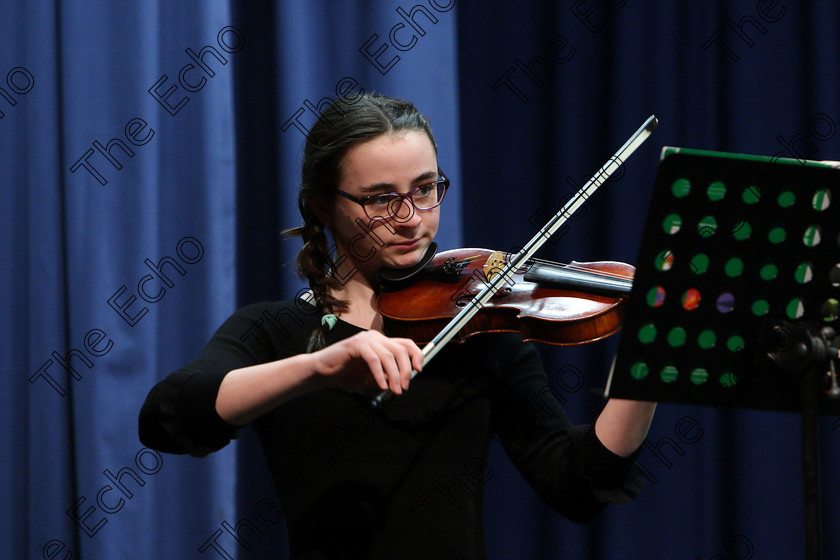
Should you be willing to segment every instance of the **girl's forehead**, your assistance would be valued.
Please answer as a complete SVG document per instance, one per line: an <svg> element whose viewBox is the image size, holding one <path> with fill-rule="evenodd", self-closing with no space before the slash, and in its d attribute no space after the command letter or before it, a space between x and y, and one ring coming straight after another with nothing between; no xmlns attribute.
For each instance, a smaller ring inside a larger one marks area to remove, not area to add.
<svg viewBox="0 0 840 560"><path fill-rule="evenodd" d="M436 170L436 154L431 141L424 131L410 130L389 134L383 134L350 149L342 160L342 183L360 184L364 185L412 178L431 169Z"/></svg>

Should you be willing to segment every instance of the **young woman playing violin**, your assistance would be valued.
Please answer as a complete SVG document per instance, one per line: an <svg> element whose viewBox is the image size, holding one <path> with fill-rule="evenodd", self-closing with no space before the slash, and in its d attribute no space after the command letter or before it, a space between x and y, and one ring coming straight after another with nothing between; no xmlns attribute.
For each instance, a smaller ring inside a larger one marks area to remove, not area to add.
<svg viewBox="0 0 840 560"><path fill-rule="evenodd" d="M610 399L593 426L573 426L550 392L536 350L514 333L485 333L447 347L412 380L410 371L422 369L422 351L412 340L387 337L375 306L378 289L377 273L382 267L407 268L417 264L435 237L448 182L437 164L437 150L429 123L410 103L374 94L364 94L353 103L340 103L327 109L312 128L305 147L299 205L304 225L290 232L304 238L297 263L314 296L314 306L300 299L252 305L236 312L216 332L200 356L153 387L140 413L140 438L145 445L163 451L201 456L225 446L242 426L252 422L260 438L288 523L291 558L483 558L482 488L489 444L495 434L530 485L556 510L576 522L586 522L607 504L631 501L641 488L641 475L631 467L649 428L655 404ZM387 389L397 395L375 410L369 405L371 396ZM333 235L336 259L331 259L325 229ZM360 224L371 227L370 235L359 236ZM356 272L335 274L339 260L343 269Z"/></svg>

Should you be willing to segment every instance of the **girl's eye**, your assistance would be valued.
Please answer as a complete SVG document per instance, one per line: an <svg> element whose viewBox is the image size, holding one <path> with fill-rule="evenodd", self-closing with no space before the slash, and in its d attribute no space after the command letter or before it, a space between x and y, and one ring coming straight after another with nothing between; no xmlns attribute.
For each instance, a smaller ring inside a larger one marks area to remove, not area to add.
<svg viewBox="0 0 840 560"><path fill-rule="evenodd" d="M417 191L416 196L423 197L427 197L433 192L435 185L431 184L426 184L428 185L423 185L419 187Z"/></svg>
<svg viewBox="0 0 840 560"><path fill-rule="evenodd" d="M367 204L374 207L382 208L386 208L393 197L388 195L380 195L382 196L377 196L368 200Z"/></svg>

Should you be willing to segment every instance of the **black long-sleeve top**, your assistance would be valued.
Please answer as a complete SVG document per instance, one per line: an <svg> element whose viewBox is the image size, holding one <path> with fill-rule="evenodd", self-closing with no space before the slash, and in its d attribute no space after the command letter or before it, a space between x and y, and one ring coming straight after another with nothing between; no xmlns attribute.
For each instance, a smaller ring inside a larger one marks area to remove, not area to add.
<svg viewBox="0 0 840 560"><path fill-rule="evenodd" d="M604 448L590 426L573 426L551 393L536 350L513 334L497 333L476 336L461 344L450 344L413 380L406 394L388 400L382 409L371 408L368 397L336 389L314 391L288 401L254 421L288 524L291 558L448 558L484 558L482 485L488 480L487 459L490 440L497 436L513 463L532 486L556 511L577 522L586 522L610 502L631 501L642 487L642 476L632 467L635 457L623 458ZM256 304L237 311L217 331L199 357L154 386L140 411L139 432L142 444L164 452L202 455L227 445L239 429L220 418L214 404L223 377L231 370L304 353L307 338L321 319L313 307L299 299L292 301ZM326 337L329 345L363 330L340 320Z"/></svg>

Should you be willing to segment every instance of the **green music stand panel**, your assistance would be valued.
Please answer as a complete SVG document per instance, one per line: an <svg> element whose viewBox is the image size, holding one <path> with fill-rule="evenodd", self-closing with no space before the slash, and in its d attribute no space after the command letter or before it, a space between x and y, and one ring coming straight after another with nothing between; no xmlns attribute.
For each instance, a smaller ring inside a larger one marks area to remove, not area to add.
<svg viewBox="0 0 840 560"><path fill-rule="evenodd" d="M796 324L818 327L828 325L840 330L840 170L827 163L665 147L663 152L647 217L618 352L605 392L611 397L676 403L794 411L801 410L800 376L776 367L767 355L783 337L767 337L773 326ZM821 412L840 414L840 403L821 397Z"/></svg>

